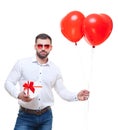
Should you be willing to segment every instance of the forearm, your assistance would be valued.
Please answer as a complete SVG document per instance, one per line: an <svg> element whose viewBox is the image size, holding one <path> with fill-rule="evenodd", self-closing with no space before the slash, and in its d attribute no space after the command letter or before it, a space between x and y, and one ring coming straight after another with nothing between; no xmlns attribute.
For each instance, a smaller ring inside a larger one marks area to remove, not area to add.
<svg viewBox="0 0 118 130"><path fill-rule="evenodd" d="M71 92L65 88L64 88L59 91L56 90L56 91L61 98L65 100L70 102L73 101L77 101L78 100L77 95L77 93Z"/></svg>
<svg viewBox="0 0 118 130"><path fill-rule="evenodd" d="M21 91L17 89L15 84L14 84L11 82L7 80L4 85L4 86L6 90L12 97L17 98L18 98L18 96L20 92Z"/></svg>

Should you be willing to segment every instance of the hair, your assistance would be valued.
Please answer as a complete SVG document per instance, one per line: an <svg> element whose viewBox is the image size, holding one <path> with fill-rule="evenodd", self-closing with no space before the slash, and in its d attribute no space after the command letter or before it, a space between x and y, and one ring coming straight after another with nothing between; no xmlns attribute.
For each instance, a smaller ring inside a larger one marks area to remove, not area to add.
<svg viewBox="0 0 118 130"><path fill-rule="evenodd" d="M38 35L37 35L35 39L35 44L37 41L37 39L49 39L51 44L52 44L52 39L48 34L42 33Z"/></svg>

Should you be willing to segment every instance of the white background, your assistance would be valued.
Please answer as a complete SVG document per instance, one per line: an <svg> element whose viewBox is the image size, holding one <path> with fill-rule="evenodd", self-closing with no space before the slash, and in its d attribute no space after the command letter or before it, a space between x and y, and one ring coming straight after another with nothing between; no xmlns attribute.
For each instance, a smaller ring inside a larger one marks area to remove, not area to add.
<svg viewBox="0 0 118 130"><path fill-rule="evenodd" d="M54 93L55 97L55 104L52 109L54 115L53 130L80 130L98 130L102 129L117 130L118 128L117 122L118 114L118 96L117 92L118 82L118 64L117 60L118 52L118 43L117 39L118 35L118 19L117 8L116 4L117 0L62 0L1 0L0 3L0 87L0 129L5 130L13 130L15 122L17 116L18 108L17 100L12 97L5 91L4 86L4 82L9 72L16 61L20 58L31 56L35 54L34 48L33 48L35 36L40 33L44 32L49 34L53 40L53 49L50 55L50 59L56 63L60 68L62 72L64 80L64 84L72 91L79 91L82 89L88 89L91 91L89 101L85 102L67 102L63 100ZM73 10L77 10L81 12L86 16L93 13L106 13L112 18L113 22L113 30L109 38L105 42L93 49L83 38L79 41L77 47L71 42L66 39L62 34L60 30L60 22L63 17L68 13Z"/></svg>

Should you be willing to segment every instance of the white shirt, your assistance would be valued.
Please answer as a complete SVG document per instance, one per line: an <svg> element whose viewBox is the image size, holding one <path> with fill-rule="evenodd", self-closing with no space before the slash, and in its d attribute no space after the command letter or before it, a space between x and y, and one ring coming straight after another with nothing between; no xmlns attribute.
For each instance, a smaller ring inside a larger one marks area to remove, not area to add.
<svg viewBox="0 0 118 130"><path fill-rule="evenodd" d="M61 74L59 69L55 64L50 61L49 61L45 64L39 64L35 57L28 57L30 58L25 58L17 61L17 62L12 69L7 78L5 82L5 88L12 97L18 98L19 93L23 90L23 84L27 82L28 81L32 81L37 85L42 86L42 88L38 88L39 90L37 96L33 98L33 100L29 102L23 102L22 100L18 100L19 105L23 106L23 107L31 109L41 109L47 106L52 106L54 103L54 98L52 90L54 88L58 95L65 100L70 101L76 101L77 99L77 93L74 93L67 90L63 83L62 75ZM19 83L18 85L16 84Z"/></svg>

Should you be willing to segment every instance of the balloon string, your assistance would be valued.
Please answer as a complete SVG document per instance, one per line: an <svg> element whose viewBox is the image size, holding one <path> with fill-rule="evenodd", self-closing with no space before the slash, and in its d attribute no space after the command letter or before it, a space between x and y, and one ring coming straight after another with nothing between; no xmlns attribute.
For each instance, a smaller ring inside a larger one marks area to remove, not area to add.
<svg viewBox="0 0 118 130"><path fill-rule="evenodd" d="M88 90L90 86L92 81L93 73L93 62L94 50L95 46L93 46L91 50L90 61L91 59L90 66L90 71L88 83Z"/></svg>
<svg viewBox="0 0 118 130"><path fill-rule="evenodd" d="M89 56L90 60L88 70L87 86L87 88L90 92L90 87L92 82L93 70L93 58L94 54L95 46L92 46L91 50L90 51L90 56L89 54L90 58ZM89 129L89 125L88 127L89 121L88 123L89 119L89 108L90 104L89 99L86 101L87 105L86 103L87 107L84 108L86 109L85 113L84 118L85 116L84 121L84 128L87 130ZM83 69L83 73L84 79L86 76L86 74L84 70L86 70L84 68L83 59L81 55L81 53L79 53L80 55L81 64L83 68L82 71Z"/></svg>
<svg viewBox="0 0 118 130"><path fill-rule="evenodd" d="M95 46L92 46L90 57L90 69L88 83L88 89L90 92L90 87L92 83L93 71L93 62L94 50ZM90 129L89 128L88 124L89 124L88 120L89 122L89 111L90 103L88 99L87 104L87 110L86 115L87 113L86 118L86 130Z"/></svg>
<svg viewBox="0 0 118 130"><path fill-rule="evenodd" d="M90 61L90 69L88 83L88 90L90 90L90 86L92 85L93 71L93 59L95 46L91 48ZM89 112L89 107L90 103L89 105L89 99L88 102L88 110Z"/></svg>

